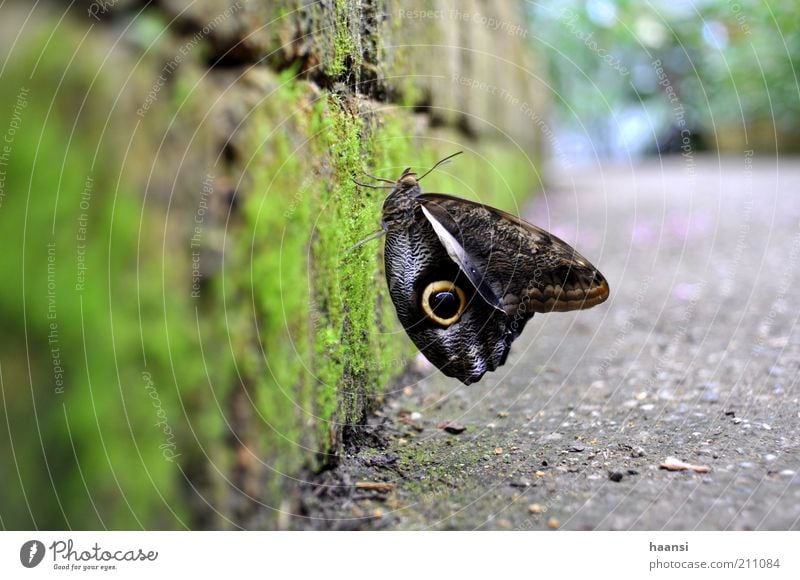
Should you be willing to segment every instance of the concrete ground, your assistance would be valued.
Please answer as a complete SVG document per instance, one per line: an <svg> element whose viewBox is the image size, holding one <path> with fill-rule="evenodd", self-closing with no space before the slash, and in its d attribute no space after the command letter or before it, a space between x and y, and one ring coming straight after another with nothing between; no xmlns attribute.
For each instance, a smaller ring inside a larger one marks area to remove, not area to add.
<svg viewBox="0 0 800 580"><path fill-rule="evenodd" d="M610 301L589 311L535 316L515 344L507 364L468 388L419 363L417 376L401 385L361 437L375 437L346 456L338 469L325 473L305 488L288 527L336 529L453 529L800 530L800 330L797 323L800 300L800 161L744 156L721 159L670 157L629 168L618 166L562 171L528 211L528 219L572 243L605 274L611 285ZM659 467L671 456L702 470L669 471ZM439 427L450 420L466 430L451 434Z"/></svg>

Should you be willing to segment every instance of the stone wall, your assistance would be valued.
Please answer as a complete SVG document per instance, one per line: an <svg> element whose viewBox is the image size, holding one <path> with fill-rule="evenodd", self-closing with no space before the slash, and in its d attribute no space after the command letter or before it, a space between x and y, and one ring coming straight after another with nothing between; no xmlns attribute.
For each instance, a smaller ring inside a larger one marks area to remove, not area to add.
<svg viewBox="0 0 800 580"><path fill-rule="evenodd" d="M512 209L540 186L538 119L546 93L521 7L509 3L352 0L312 2L221 0L138 2L118 1L77 3L61 21L61 4L14 4L2 8L0 44L9 56L0 86L4 128L16 126L0 207L0 236L10 255L1 263L5 279L0 304L2 376L13 437L0 440L3 473L21 473L0 495L4 525L13 528L210 528L279 526L302 474L335 465L348 426L359 425L413 358L414 348L399 327L385 289L378 242L346 250L378 227L383 192L358 188L350 181L364 169L392 178L408 166L423 168L462 148L468 154L428 179L428 185Z"/></svg>

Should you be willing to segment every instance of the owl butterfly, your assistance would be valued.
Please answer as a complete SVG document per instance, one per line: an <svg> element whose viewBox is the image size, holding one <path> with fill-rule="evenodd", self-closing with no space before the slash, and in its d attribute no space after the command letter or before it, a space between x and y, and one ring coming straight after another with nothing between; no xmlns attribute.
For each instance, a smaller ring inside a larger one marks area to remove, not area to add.
<svg viewBox="0 0 800 580"><path fill-rule="evenodd" d="M423 176L461 152L442 160L421 177L407 168L396 182L367 175L388 185L371 185L355 181L360 186L391 189L383 204L381 230L358 245L385 234L385 271L390 295L404 329L425 357L444 373L468 385L480 380L487 371L493 371L506 362L510 347L534 313L561 312L589 308L605 301L609 295L609 284L598 270L569 245L551 234L510 214L486 205L440 193L423 193L419 183Z"/></svg>

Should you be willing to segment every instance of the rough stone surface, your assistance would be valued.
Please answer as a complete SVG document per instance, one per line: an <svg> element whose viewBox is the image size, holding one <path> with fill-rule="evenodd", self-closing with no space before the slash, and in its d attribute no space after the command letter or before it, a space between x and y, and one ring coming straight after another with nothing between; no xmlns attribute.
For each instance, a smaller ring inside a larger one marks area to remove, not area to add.
<svg viewBox="0 0 800 580"><path fill-rule="evenodd" d="M198 0L188 5L180 0L164 0L163 5L175 25L199 30L214 22L207 39L213 48L207 60L227 65L263 61L278 71L295 66L323 87L338 90L343 86L376 99L398 103L413 110L427 112L437 123L459 128L473 136L489 136L511 141L535 154L539 147L541 125L550 94L542 61L536 56L522 4L511 2L489 3L478 0L337 0L261 2L240 0Z"/></svg>

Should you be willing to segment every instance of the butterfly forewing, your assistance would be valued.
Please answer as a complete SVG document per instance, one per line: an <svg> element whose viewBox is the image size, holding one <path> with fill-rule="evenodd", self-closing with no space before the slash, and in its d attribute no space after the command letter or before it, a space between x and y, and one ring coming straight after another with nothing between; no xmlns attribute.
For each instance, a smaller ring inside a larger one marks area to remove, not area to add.
<svg viewBox="0 0 800 580"><path fill-rule="evenodd" d="M601 273L572 247L555 236L512 215L492 207L445 194L425 193L416 197L423 206L427 217L436 221L435 231L445 230L463 249L458 252L448 252L452 257L457 253L465 258L455 260L464 269L473 269L471 279L490 288L493 294L498 297L507 313L513 315L520 309L530 312L566 311L589 308L604 301L609 296L609 286Z"/></svg>

